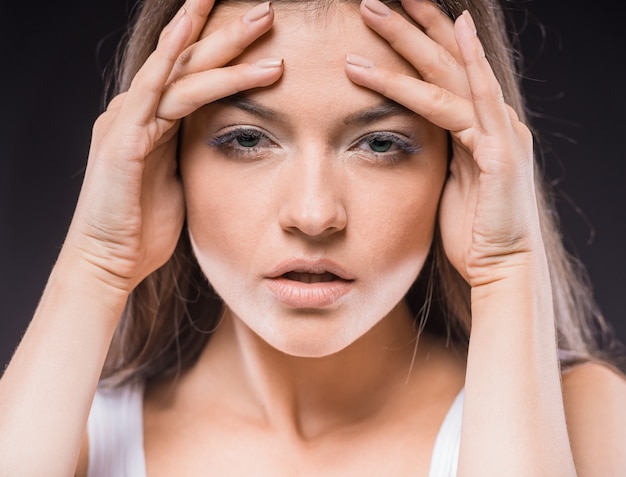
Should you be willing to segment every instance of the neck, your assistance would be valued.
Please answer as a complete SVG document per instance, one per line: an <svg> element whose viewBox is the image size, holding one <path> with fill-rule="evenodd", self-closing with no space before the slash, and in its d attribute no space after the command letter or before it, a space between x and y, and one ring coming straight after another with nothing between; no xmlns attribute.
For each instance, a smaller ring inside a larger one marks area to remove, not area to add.
<svg viewBox="0 0 626 477"><path fill-rule="evenodd" d="M267 344L229 311L189 376L218 376L222 395L236 396L238 409L256 416L273 427L285 428L303 438L309 438L389 412L399 399L422 388L422 383L433 382L431 353L434 349L434 341L426 335L420 337L419 346L415 347L417 334L410 312L403 301L392 312L361 338L340 352L320 358L303 358L286 355ZM420 365L429 359L428 367Z"/></svg>

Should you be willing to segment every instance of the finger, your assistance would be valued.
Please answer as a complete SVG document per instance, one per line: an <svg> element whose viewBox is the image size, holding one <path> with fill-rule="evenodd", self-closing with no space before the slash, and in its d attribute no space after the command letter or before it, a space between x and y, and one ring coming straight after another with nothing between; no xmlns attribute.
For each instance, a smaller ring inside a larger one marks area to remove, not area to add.
<svg viewBox="0 0 626 477"><path fill-rule="evenodd" d="M267 86L277 81L283 71L283 64L282 59L270 58L258 61L254 64L240 64L232 66L204 71L186 76L168 86L164 93L158 108L157 117L168 120L175 120L180 119L190 114L202 106L220 99L251 88Z"/></svg>
<svg viewBox="0 0 626 477"><path fill-rule="evenodd" d="M460 52L456 40L454 32L454 24L451 18L446 15L432 0L403 0L402 3L404 11L412 18L423 28L426 34L447 51L459 62L461 62Z"/></svg>
<svg viewBox="0 0 626 477"><path fill-rule="evenodd" d="M186 10L190 20L191 20L191 31L185 45L186 48L197 40L206 24L208 16L210 13L214 5L214 0L186 0L182 8Z"/></svg>
<svg viewBox="0 0 626 477"><path fill-rule="evenodd" d="M483 48L476 34L476 29L472 18L468 11L464 11L455 24L455 33L468 79L477 119L484 131L489 134L496 135L501 134L505 131L510 130L511 116L504 100L502 89L487 59Z"/></svg>
<svg viewBox="0 0 626 477"><path fill-rule="evenodd" d="M107 106L106 111L112 111L117 110L121 108L124 102L126 94L126 92L124 92L117 95L111 99Z"/></svg>
<svg viewBox="0 0 626 477"><path fill-rule="evenodd" d="M412 64L424 79L430 83L434 83L460 96L469 97L469 89L464 70L455 57L444 47L432 39L421 30L378 0L363 0L360 8L362 16L366 24L387 41L391 47Z"/></svg>
<svg viewBox="0 0 626 477"><path fill-rule="evenodd" d="M192 21L183 6L162 33L156 48L135 76L128 91L122 107L126 120L130 123L136 125L144 125L153 120L167 79L177 58L183 50L192 30Z"/></svg>
<svg viewBox="0 0 626 477"><path fill-rule="evenodd" d="M473 108L470 101L458 96L439 86L425 81L378 67L368 59L353 54L349 54L346 59L346 71L349 78L357 84L373 90L398 103L403 105L434 124L452 132L458 132L470 128L474 122Z"/></svg>
<svg viewBox="0 0 626 477"><path fill-rule="evenodd" d="M187 74L222 66L241 54L251 43L271 28L274 17L274 11L269 1L254 7L236 21L223 28L213 32L206 37L188 47L178 58L168 82L175 80Z"/></svg>

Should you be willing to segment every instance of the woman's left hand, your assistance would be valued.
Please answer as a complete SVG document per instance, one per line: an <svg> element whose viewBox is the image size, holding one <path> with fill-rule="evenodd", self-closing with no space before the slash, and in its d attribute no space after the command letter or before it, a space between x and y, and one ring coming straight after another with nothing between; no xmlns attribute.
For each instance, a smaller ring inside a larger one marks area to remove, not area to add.
<svg viewBox="0 0 626 477"><path fill-rule="evenodd" d="M450 172L441 200L439 221L445 252L452 264L472 287L493 282L505 277L518 265L523 265L543 251L533 179L533 145L531 133L512 108L505 103L501 87L486 58L470 15L466 12L453 23L434 3L422 0L404 0L404 9L424 30L420 29L376 0L363 0L360 9L365 23L382 37L415 68L421 78L408 76L380 68L359 57L348 54L346 68L349 78L356 83L376 91L419 114L434 124L450 132L452 140Z"/></svg>

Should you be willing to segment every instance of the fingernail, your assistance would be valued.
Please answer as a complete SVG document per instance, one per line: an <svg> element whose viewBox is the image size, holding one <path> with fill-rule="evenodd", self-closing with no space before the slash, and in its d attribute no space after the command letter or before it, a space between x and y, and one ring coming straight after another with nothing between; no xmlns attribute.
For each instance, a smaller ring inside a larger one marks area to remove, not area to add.
<svg viewBox="0 0 626 477"><path fill-rule="evenodd" d="M384 4L378 0L363 0L364 6L373 13L379 16L384 17L391 15L391 10Z"/></svg>
<svg viewBox="0 0 626 477"><path fill-rule="evenodd" d="M370 60L364 57L358 55L352 54L346 54L346 62L350 65L363 68L374 68L375 64Z"/></svg>
<svg viewBox="0 0 626 477"><path fill-rule="evenodd" d="M477 35L477 32L475 24L473 19L471 15L468 10L464 10L462 14L469 28L470 28L474 35Z"/></svg>
<svg viewBox="0 0 626 477"><path fill-rule="evenodd" d="M256 6L250 10L244 15L243 20L246 23L251 23L259 20L265 17L270 13L271 9L271 3L272 2L268 1L263 3Z"/></svg>
<svg viewBox="0 0 626 477"><path fill-rule="evenodd" d="M277 68L282 66L283 64L283 58L267 58L259 60L253 64L255 65L254 66L261 68Z"/></svg>
<svg viewBox="0 0 626 477"><path fill-rule="evenodd" d="M183 6L177 13L171 21L164 31L164 33L168 33L175 29L182 19L186 14L186 10Z"/></svg>

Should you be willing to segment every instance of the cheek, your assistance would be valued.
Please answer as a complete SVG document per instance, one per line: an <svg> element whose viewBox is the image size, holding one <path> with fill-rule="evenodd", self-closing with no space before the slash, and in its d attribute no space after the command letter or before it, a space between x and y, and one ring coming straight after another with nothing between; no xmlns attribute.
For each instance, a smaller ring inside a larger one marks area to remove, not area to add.
<svg viewBox="0 0 626 477"><path fill-rule="evenodd" d="M195 177L183 181L185 194L188 228L196 243L203 252L224 252L236 248L240 250L254 247L259 238L259 218L263 216L259 214L260 201L258 196L249 189L245 189L235 180L227 174L217 174L214 170L208 175L206 170L196 172Z"/></svg>
<svg viewBox="0 0 626 477"><path fill-rule="evenodd" d="M406 197L400 200L390 201L384 211L376 211L369 220L377 223L370 236L377 238L368 242L369 256L378 256L380 265L379 272L385 274L407 267L420 269L430 249L435 226L437 211L437 201L423 195L413 196L411 201Z"/></svg>
<svg viewBox="0 0 626 477"><path fill-rule="evenodd" d="M180 167L184 193L186 208L188 230L196 247L203 251L210 251L216 244L227 245L232 241L225 240L228 233L232 233L235 226L243 221L240 213L235 212L241 209L239 205L239 195L233 190L234 186L232 178L227 174L227 170L221 170L203 148L191 147L181 152L181 163Z"/></svg>
<svg viewBox="0 0 626 477"><path fill-rule="evenodd" d="M358 219L354 217L353 224L357 229L361 229L367 249L366 255L372 257L384 257L382 266L391 269L407 261L422 263L430 248L436 224L439 201L446 175L446 162L444 157L441 161L433 162L431 167L403 171L399 177L388 181L370 182L370 187L362 189ZM354 224L357 219L360 224Z"/></svg>
<svg viewBox="0 0 626 477"><path fill-rule="evenodd" d="M274 233L276 225L271 223L276 214L273 210L271 193L272 177L268 174L251 173L237 164L210 155L204 147L186 149L181 162L181 174L186 202L187 224L195 255L203 271L211 283L215 286L220 282L220 277L247 277L256 275L255 265L263 263L264 255L263 246L273 242L269 234ZM222 288L235 286L235 280L230 280L225 284L221 284ZM238 287L244 283L240 279Z"/></svg>

